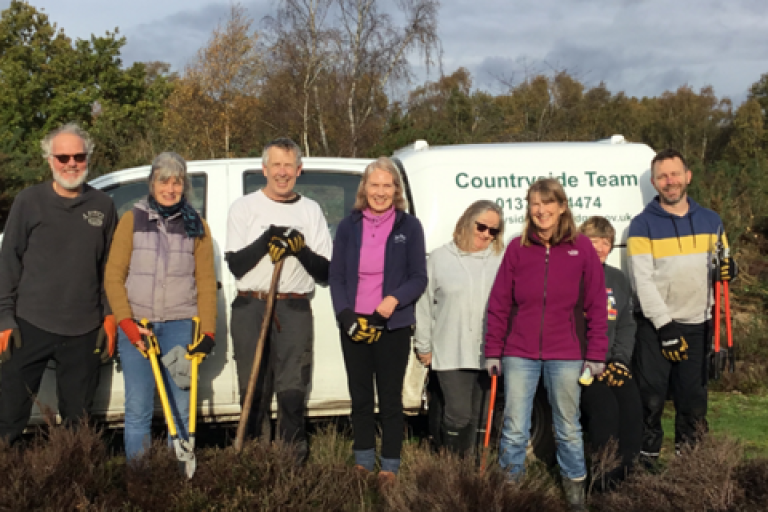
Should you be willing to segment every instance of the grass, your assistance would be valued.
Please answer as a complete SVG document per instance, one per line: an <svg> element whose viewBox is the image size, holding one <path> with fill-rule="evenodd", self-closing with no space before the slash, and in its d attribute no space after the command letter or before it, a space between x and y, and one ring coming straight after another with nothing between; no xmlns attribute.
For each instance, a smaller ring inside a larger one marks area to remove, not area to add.
<svg viewBox="0 0 768 512"><path fill-rule="evenodd" d="M739 440L744 450L744 455L746 459L761 458L768 458L768 438L765 434L765 426L768 421L768 395L764 394L754 395L746 395L739 393L717 392L709 392L708 420L710 434L718 439L726 436ZM665 436L663 448L663 454L669 454L674 453L674 406L671 402L667 402L662 419Z"/></svg>

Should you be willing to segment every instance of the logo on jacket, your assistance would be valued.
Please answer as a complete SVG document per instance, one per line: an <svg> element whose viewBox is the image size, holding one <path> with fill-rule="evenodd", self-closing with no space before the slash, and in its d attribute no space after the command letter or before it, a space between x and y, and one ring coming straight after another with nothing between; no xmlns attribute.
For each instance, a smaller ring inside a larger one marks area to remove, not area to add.
<svg viewBox="0 0 768 512"><path fill-rule="evenodd" d="M406 235L402 234L398 234L394 236L394 243L405 243L406 241Z"/></svg>
<svg viewBox="0 0 768 512"><path fill-rule="evenodd" d="M96 227L100 227L103 225L104 217L104 213L97 211L88 211L87 213L83 213L83 218L91 225Z"/></svg>
<svg viewBox="0 0 768 512"><path fill-rule="evenodd" d="M617 315L616 300L612 288L606 288L607 298L607 304L608 320L617 320Z"/></svg>
<svg viewBox="0 0 768 512"><path fill-rule="evenodd" d="M571 256L577 256L579 253L579 251L575 249L573 250L569 250L568 253Z"/></svg>

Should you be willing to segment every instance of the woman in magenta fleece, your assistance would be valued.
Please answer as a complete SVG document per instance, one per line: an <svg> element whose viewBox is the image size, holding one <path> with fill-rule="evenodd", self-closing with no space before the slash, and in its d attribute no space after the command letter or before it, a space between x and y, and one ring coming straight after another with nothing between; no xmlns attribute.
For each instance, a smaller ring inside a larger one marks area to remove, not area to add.
<svg viewBox="0 0 768 512"><path fill-rule="evenodd" d="M378 477L381 485L393 484L399 468L403 433L402 394L403 381L410 352L412 327L415 323L414 305L427 286L425 241L422 226L418 220L404 211L407 207L401 177L390 158L382 157L367 166L360 184L352 213L339 224L330 265L329 282L335 312L340 326L342 346L352 404L352 418L356 467L362 472L372 471L375 463L374 379L377 392L382 431L381 470Z"/></svg>
<svg viewBox="0 0 768 512"><path fill-rule="evenodd" d="M504 423L500 445L500 463L508 472L512 481L523 477L526 451L530 433L532 401L541 376L553 411L557 443L557 453L567 500L573 510L584 510L584 483L586 475L579 412L580 388L578 379L586 367L596 376L602 373L608 346L606 300L603 269L589 239L577 231L563 188L556 179L540 179L531 186L527 194L528 207L522 234L509 243L494 283L489 300L485 352L487 370L491 373L504 374L505 404Z"/></svg>

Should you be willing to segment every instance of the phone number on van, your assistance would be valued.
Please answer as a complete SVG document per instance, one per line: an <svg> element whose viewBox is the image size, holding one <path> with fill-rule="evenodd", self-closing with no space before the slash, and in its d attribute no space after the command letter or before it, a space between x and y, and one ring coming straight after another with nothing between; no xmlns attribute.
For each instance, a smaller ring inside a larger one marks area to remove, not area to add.
<svg viewBox="0 0 768 512"><path fill-rule="evenodd" d="M601 208L602 206L601 198L598 196L580 196L576 197L569 197L568 200L569 207L572 209L577 208ZM526 208L526 199L518 197L516 198L500 198L496 198L496 202L499 207L508 209L509 210L522 210Z"/></svg>

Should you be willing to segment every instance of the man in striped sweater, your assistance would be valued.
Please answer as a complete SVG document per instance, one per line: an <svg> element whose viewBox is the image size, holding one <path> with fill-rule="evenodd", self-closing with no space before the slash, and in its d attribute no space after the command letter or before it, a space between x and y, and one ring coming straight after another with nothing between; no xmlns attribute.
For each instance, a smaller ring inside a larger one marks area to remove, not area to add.
<svg viewBox="0 0 768 512"><path fill-rule="evenodd" d="M633 363L643 403L643 438L642 455L649 461L655 461L659 455L663 439L661 418L667 395L670 390L675 404L675 443L678 454L682 445L695 443L699 433L706 431L707 393L707 355L710 345L710 324L713 301L713 280L729 280L735 276L735 265L727 257L716 270L713 266L718 240L727 246L722 222L718 214L697 204L686 193L693 176L682 155L676 150L668 149L658 153L651 162L651 181L658 194L630 224L628 239L628 262L631 285L638 300L636 345Z"/></svg>

